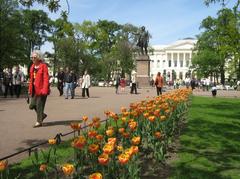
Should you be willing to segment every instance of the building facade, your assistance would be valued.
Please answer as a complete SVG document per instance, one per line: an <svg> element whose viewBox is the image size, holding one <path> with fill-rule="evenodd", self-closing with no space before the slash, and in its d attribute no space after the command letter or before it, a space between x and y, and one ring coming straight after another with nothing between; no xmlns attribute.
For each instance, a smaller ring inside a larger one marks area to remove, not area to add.
<svg viewBox="0 0 240 179"><path fill-rule="evenodd" d="M166 81L172 81L176 79L179 79L184 80L188 75L189 77L191 72L189 68L191 66L191 62L193 51L192 53L195 43L196 45L197 40L192 38L185 38L187 39L178 40L171 44L167 45L156 45L152 46L154 50L153 54L149 54L150 60L151 60L150 65L150 74L153 79L159 71L163 75Z"/></svg>

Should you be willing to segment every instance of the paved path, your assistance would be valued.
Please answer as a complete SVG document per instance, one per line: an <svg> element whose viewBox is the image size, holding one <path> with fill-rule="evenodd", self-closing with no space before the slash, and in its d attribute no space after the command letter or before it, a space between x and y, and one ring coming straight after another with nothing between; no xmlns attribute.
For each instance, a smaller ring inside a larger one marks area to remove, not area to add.
<svg viewBox="0 0 240 179"><path fill-rule="evenodd" d="M77 95L75 99L71 99L65 100L64 97L59 97L56 88L52 88L52 92L47 101L45 111L48 115L44 122L44 126L40 128L32 128L36 120L36 115L34 111L29 110L25 99L23 98L18 99L14 98L4 99L0 97L0 123L1 121L0 130L0 158L18 151L53 137L59 132L65 133L71 131L69 124L73 121L80 120L83 115L91 117L97 116L104 120L104 110L111 110L118 113L122 106L128 107L131 102L135 102L143 100L148 96L154 96L156 93L154 88L144 89L138 89L139 95L129 94L129 88L125 88L126 92L116 95L114 92L114 88L96 87L90 89L91 97L87 99L80 97L80 89L78 88L76 92ZM236 97L240 98L240 92L234 91L219 91L217 97L221 96L230 97ZM194 95L210 96L212 92L200 92L194 91ZM13 158L12 161L15 161L24 157L26 154Z"/></svg>
<svg viewBox="0 0 240 179"><path fill-rule="evenodd" d="M69 125L72 121L80 120L84 114L90 117L99 116L102 120L105 119L104 110L112 110L116 112L119 112L122 106L128 107L131 102L136 102L141 100L148 96L155 96L155 90L144 89L137 91L141 94L136 95L134 94L129 94L129 88L125 88L126 92L116 95L114 88L94 87L90 89L90 98L87 99L80 97L80 89L77 89L75 99L64 99L64 97L59 97L56 88L52 88L52 92L47 101L45 111L48 115L44 122L44 126L40 128L32 128L36 121L36 115L34 111L29 110L25 99L21 98L20 99L12 98L6 99L0 98L0 119L1 123L0 128L0 158L18 151L25 148L46 140L53 137L60 132L64 133L72 131Z"/></svg>

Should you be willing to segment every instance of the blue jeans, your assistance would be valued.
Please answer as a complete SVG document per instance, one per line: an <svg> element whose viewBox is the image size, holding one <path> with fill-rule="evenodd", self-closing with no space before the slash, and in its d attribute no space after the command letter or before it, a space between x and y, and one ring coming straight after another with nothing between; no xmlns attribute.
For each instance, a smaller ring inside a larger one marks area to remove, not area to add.
<svg viewBox="0 0 240 179"><path fill-rule="evenodd" d="M65 94L65 98L68 98L69 91L70 89L72 99L74 96L74 88L73 83L65 83L64 88Z"/></svg>

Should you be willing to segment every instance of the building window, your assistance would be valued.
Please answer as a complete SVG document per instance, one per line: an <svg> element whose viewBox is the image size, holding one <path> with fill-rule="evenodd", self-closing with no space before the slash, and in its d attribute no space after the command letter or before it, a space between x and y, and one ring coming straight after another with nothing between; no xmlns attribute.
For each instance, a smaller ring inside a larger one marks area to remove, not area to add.
<svg viewBox="0 0 240 179"><path fill-rule="evenodd" d="M171 67L171 60L168 60L168 67Z"/></svg>
<svg viewBox="0 0 240 179"><path fill-rule="evenodd" d="M174 67L177 67L177 53L173 53L173 57Z"/></svg>
<svg viewBox="0 0 240 179"><path fill-rule="evenodd" d="M177 67L177 60L174 60L174 67Z"/></svg>
<svg viewBox="0 0 240 179"><path fill-rule="evenodd" d="M171 53L167 53L167 60L171 60Z"/></svg>
<svg viewBox="0 0 240 179"><path fill-rule="evenodd" d="M161 67L159 66L160 64L160 60L157 60L157 68Z"/></svg>

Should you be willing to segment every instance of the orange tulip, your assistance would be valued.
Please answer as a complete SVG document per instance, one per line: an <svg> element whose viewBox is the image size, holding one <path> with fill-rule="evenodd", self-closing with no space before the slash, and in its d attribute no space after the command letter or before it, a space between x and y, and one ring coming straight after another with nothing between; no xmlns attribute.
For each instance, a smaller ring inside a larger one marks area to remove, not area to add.
<svg viewBox="0 0 240 179"><path fill-rule="evenodd" d="M117 139L115 138L108 138L108 144L110 144L114 146L116 143Z"/></svg>
<svg viewBox="0 0 240 179"><path fill-rule="evenodd" d="M107 117L108 117L110 113L110 112L111 111L107 110L105 111L104 112Z"/></svg>
<svg viewBox="0 0 240 179"><path fill-rule="evenodd" d="M47 167L47 165L45 164L41 164L39 168L40 171L42 172L46 171Z"/></svg>
<svg viewBox="0 0 240 179"><path fill-rule="evenodd" d="M96 136L96 138L99 142L100 141L103 139L103 135L100 134Z"/></svg>
<svg viewBox="0 0 240 179"><path fill-rule="evenodd" d="M109 161L109 157L108 154L102 153L104 154L101 154L98 158L98 162L102 165L107 165Z"/></svg>
<svg viewBox="0 0 240 179"><path fill-rule="evenodd" d="M157 117L159 117L160 113L160 109L158 109L154 111L154 115Z"/></svg>
<svg viewBox="0 0 240 179"><path fill-rule="evenodd" d="M56 139L49 139L48 142L51 146L52 145L56 144Z"/></svg>
<svg viewBox="0 0 240 179"><path fill-rule="evenodd" d="M76 148L81 149L85 146L86 142L86 140L84 136L79 136L79 137L75 139L72 143L72 146Z"/></svg>
<svg viewBox="0 0 240 179"><path fill-rule="evenodd" d="M124 112L122 113L123 117L127 117L129 114L129 112Z"/></svg>
<svg viewBox="0 0 240 179"><path fill-rule="evenodd" d="M94 173L90 175L89 178L90 179L102 179L103 178L101 173Z"/></svg>
<svg viewBox="0 0 240 179"><path fill-rule="evenodd" d="M114 132L114 130L113 129L110 129L106 130L106 135L110 137L113 136Z"/></svg>
<svg viewBox="0 0 240 179"><path fill-rule="evenodd" d="M129 155L131 157L133 154L133 149L131 148L129 148L125 150L124 153L125 154Z"/></svg>
<svg viewBox="0 0 240 179"><path fill-rule="evenodd" d="M117 150L122 152L123 150L123 146L122 145L118 145L117 148Z"/></svg>
<svg viewBox="0 0 240 179"><path fill-rule="evenodd" d="M141 138L139 137L133 137L132 140L132 144L134 145L138 145L140 142Z"/></svg>
<svg viewBox="0 0 240 179"><path fill-rule="evenodd" d="M124 107L121 107L121 112L123 113L127 111L128 110Z"/></svg>
<svg viewBox="0 0 240 179"><path fill-rule="evenodd" d="M165 111L166 114L169 114L170 112L169 108L168 110L167 108Z"/></svg>
<svg viewBox="0 0 240 179"><path fill-rule="evenodd" d="M93 117L92 121L95 122L99 122L100 120L100 118L98 117Z"/></svg>
<svg viewBox="0 0 240 179"><path fill-rule="evenodd" d="M101 124L98 120L97 122L93 122L93 126L96 128L99 128Z"/></svg>
<svg viewBox="0 0 240 179"><path fill-rule="evenodd" d="M155 137L159 139L160 137L161 139L161 132L155 132Z"/></svg>
<svg viewBox="0 0 240 179"><path fill-rule="evenodd" d="M88 132L88 136L89 138L93 138L97 135L97 131L93 130Z"/></svg>
<svg viewBox="0 0 240 179"><path fill-rule="evenodd" d="M73 130L80 130L81 128L81 124L76 122L72 122L70 125Z"/></svg>
<svg viewBox="0 0 240 179"><path fill-rule="evenodd" d="M146 118L150 117L149 116L149 113L145 113L142 115Z"/></svg>
<svg viewBox="0 0 240 179"><path fill-rule="evenodd" d="M8 166L8 161L7 160L4 160L0 161L0 172L4 171L4 169L5 171Z"/></svg>
<svg viewBox="0 0 240 179"><path fill-rule="evenodd" d="M70 176L72 173L73 175L73 173L75 170L74 166L71 164L66 163L66 165L65 163L62 167L62 170L65 175Z"/></svg>
<svg viewBox="0 0 240 179"><path fill-rule="evenodd" d="M94 153L96 153L99 149L99 145L95 144L91 144L91 146L90 144L88 148L89 152Z"/></svg>
<svg viewBox="0 0 240 179"><path fill-rule="evenodd" d="M133 155L134 154L138 153L139 150L138 146L132 146L131 149L133 151Z"/></svg>
<svg viewBox="0 0 240 179"><path fill-rule="evenodd" d="M150 122L154 122L155 120L155 116L149 116L148 119Z"/></svg>
<svg viewBox="0 0 240 179"><path fill-rule="evenodd" d="M136 129L137 127L137 122L134 121L129 123L129 127L132 131Z"/></svg>
<svg viewBox="0 0 240 179"><path fill-rule="evenodd" d="M166 116L160 116L160 120L162 121L166 120Z"/></svg>
<svg viewBox="0 0 240 179"><path fill-rule="evenodd" d="M125 128L120 128L119 127L118 132L122 134L125 130Z"/></svg>
<svg viewBox="0 0 240 179"><path fill-rule="evenodd" d="M124 138L129 138L130 136L131 135L127 132L123 132L122 134Z"/></svg>
<svg viewBox="0 0 240 179"><path fill-rule="evenodd" d="M83 116L82 119L85 123L88 119L88 116Z"/></svg>
<svg viewBox="0 0 240 179"><path fill-rule="evenodd" d="M112 154L114 150L114 146L111 144L105 144L103 148L103 152L106 154Z"/></svg>
<svg viewBox="0 0 240 179"><path fill-rule="evenodd" d="M122 153L124 154L120 154L118 157L119 163L121 164L125 164L129 161L130 157L128 154Z"/></svg>

